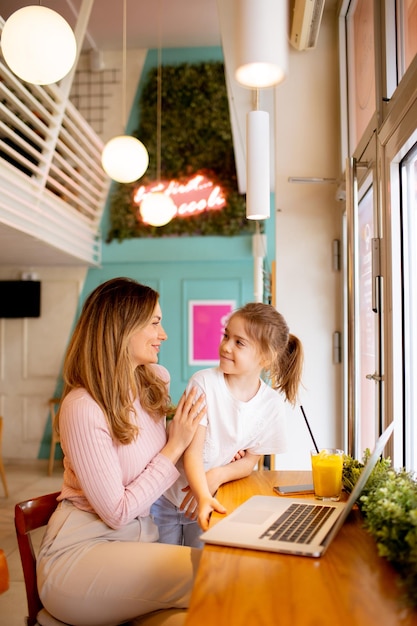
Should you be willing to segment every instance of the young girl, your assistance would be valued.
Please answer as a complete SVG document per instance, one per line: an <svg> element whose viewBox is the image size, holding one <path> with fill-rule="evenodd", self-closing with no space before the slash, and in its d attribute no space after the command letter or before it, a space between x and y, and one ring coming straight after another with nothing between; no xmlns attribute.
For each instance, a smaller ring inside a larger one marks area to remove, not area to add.
<svg viewBox="0 0 417 626"><path fill-rule="evenodd" d="M161 542L178 543L201 548L199 536L208 526L210 515L213 510L224 513L225 509L213 496L221 484L250 475L262 454L277 454L285 451L285 402L295 403L300 383L303 363L303 350L299 339L290 333L284 318L273 306L261 303L250 303L232 313L219 348L220 362L218 367L200 371L193 375L187 389L188 393L195 388L206 396L207 416L201 420L192 442L177 465L181 476L176 482L153 506L151 511L158 526ZM198 505L198 525L195 520ZM264 379L271 381L271 387Z"/></svg>

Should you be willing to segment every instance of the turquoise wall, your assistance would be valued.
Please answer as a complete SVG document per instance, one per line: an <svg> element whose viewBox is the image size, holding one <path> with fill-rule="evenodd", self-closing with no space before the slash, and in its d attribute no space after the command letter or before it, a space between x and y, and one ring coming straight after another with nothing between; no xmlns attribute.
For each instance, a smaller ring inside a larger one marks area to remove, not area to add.
<svg viewBox="0 0 417 626"><path fill-rule="evenodd" d="M80 300L79 309L88 294L99 284L111 278L119 276L131 277L156 289L160 294L160 300L163 316L163 325L169 339L164 343L158 361L169 369L171 376L171 397L174 402L178 401L192 373L203 366L190 365L188 357L188 300L234 300L237 307L254 299L254 262L252 254L252 235L243 235L234 237L190 237L145 239L139 238L120 242L103 243L101 268L89 269ZM222 60L222 50L217 48L169 49L163 51L163 63L168 64ZM267 239L268 259L267 266L270 267L274 249L274 212L271 208L271 218L264 223ZM137 111L142 85L140 81L126 132L131 133L136 129L138 117ZM157 50L149 50L142 75L147 76L148 69L157 65ZM104 212L101 227L104 240L108 231L109 217L109 199ZM50 435L46 430L39 457L48 458ZM59 395L61 385L59 381L56 388ZM271 194L271 207L275 206Z"/></svg>
<svg viewBox="0 0 417 626"><path fill-rule="evenodd" d="M178 400L191 374L199 368L188 364L188 300L234 300L237 306L253 299L253 263L250 237L239 238L241 246L234 246L232 241L218 238L201 238L197 241L177 240L175 245L169 245L171 255L167 252L164 240L153 241L154 246L142 246L140 240L131 243L130 248L136 247L136 255L130 255L117 261L104 259L102 268L89 270L85 285L83 297L103 281L116 276L127 276L149 285L159 292L163 318L163 325L169 339L163 344L158 361L167 367L171 374L171 395L174 402Z"/></svg>

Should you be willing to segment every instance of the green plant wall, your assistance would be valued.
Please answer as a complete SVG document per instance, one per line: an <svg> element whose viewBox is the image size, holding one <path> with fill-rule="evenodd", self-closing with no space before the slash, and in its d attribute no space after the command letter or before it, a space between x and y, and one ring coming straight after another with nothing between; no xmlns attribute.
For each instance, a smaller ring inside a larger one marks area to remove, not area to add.
<svg viewBox="0 0 417 626"><path fill-rule="evenodd" d="M113 188L110 205L110 228L107 241L121 240L138 237L191 236L224 235L231 236L254 232L255 224L245 218L245 197L238 193L231 126L223 63L217 61L161 66L161 116L161 138L160 171L162 180L176 179L180 182L197 173L205 173L216 185L220 185L226 198L226 206L220 210L206 210L198 215L175 218L165 226L155 227L144 223L138 216L138 207L133 202L134 189L157 180L157 116L158 68L151 68L146 77L139 102L137 127L133 134L143 142L148 149L150 160L148 170L140 180L130 184L119 184Z"/></svg>

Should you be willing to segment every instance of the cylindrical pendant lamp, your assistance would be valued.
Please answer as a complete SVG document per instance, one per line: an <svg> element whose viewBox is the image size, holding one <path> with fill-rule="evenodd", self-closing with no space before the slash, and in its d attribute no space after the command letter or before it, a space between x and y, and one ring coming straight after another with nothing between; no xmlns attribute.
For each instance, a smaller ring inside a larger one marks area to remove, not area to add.
<svg viewBox="0 0 417 626"><path fill-rule="evenodd" d="M266 111L254 110L247 113L247 142L246 147L247 151L246 164L246 215L247 219L266 219L270 217L270 166L269 127L269 115Z"/></svg>
<svg viewBox="0 0 417 626"><path fill-rule="evenodd" d="M236 79L242 86L254 89L266 88L279 84L286 76L288 69L288 0L235 0L236 30L236 66L235 75Z"/></svg>
<svg viewBox="0 0 417 626"><path fill-rule="evenodd" d="M24 7L14 12L6 21L2 32L1 45L4 58L12 71L21 79L32 84L45 85L57 82L66 76L74 64L77 52L77 47L74 33L69 25L61 15L49 8L35 5Z"/></svg>

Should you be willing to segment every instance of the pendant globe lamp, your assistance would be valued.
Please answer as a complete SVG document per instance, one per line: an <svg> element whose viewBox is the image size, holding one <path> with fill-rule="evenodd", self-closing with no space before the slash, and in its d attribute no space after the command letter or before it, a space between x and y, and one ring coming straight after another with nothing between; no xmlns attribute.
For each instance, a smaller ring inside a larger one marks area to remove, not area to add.
<svg viewBox="0 0 417 626"><path fill-rule="evenodd" d="M145 196L140 205L139 211L143 221L150 225L159 227L167 224L174 218L177 212L177 208L171 197L164 192L154 191ZM156 153L156 172L157 182L161 181L161 150L162 128L162 58L161 45L159 41L158 52L157 89L157 106Z"/></svg>
<svg viewBox="0 0 417 626"><path fill-rule="evenodd" d="M149 163L149 156L146 148L143 143L133 136L123 134L114 137L107 142L102 152L101 160L104 171L114 180L121 183L129 183L139 179L145 172ZM127 38L126 34L127 22L126 0L123 0L123 42L122 75L122 128L124 129L126 125L126 98L127 82L126 78L127 54Z"/></svg>
<svg viewBox="0 0 417 626"><path fill-rule="evenodd" d="M169 196L162 192L153 192L146 195L142 201L140 207L140 213L143 221L150 225L158 227L163 226L170 222L176 214L177 208L173 200Z"/></svg>
<svg viewBox="0 0 417 626"><path fill-rule="evenodd" d="M77 54L77 46L75 36L67 21L59 14L51 9L43 6L34 5L24 7L14 12L7 20L4 25L1 38L1 46L4 59L12 71L22 80L29 83L40 85L46 85L58 82L68 74L75 62Z"/></svg>
<svg viewBox="0 0 417 626"><path fill-rule="evenodd" d="M253 89L261 89L275 86L284 80L288 70L288 2L284 0L234 0L236 23L236 58L235 77L238 83L245 87Z"/></svg>
<svg viewBox="0 0 417 626"><path fill-rule="evenodd" d="M129 183L138 180L145 172L148 166L149 158L147 150L143 143L133 136L125 135L120 135L114 137L107 142L103 149L101 159L104 171L114 180L121 183Z"/></svg>

